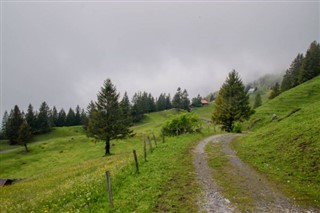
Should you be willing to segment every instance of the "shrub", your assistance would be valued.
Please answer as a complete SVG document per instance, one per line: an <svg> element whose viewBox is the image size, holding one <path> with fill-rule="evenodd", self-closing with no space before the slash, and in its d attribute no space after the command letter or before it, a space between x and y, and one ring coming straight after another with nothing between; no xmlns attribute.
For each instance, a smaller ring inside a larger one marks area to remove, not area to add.
<svg viewBox="0 0 320 213"><path fill-rule="evenodd" d="M182 134L189 133L197 132L201 130L201 122L199 118L195 115L191 113L185 113L178 115L173 117L173 118L166 122L162 129L163 132L167 135L178 135Z"/></svg>
<svg viewBox="0 0 320 213"><path fill-rule="evenodd" d="M234 122L232 130L233 133L241 133L242 131L242 123L238 121Z"/></svg>

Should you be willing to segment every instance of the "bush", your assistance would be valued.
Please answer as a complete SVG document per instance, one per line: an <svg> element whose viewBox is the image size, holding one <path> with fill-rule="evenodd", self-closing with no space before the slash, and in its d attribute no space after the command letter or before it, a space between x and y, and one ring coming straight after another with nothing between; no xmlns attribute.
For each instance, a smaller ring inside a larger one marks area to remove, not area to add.
<svg viewBox="0 0 320 213"><path fill-rule="evenodd" d="M201 129L201 122L199 118L195 115L191 113L185 113L178 115L173 117L173 118L166 122L167 123L163 126L162 131L167 135L178 135L188 133L199 132Z"/></svg>
<svg viewBox="0 0 320 213"><path fill-rule="evenodd" d="M233 133L241 133L242 131L242 123L237 121L235 122L234 122L232 130Z"/></svg>

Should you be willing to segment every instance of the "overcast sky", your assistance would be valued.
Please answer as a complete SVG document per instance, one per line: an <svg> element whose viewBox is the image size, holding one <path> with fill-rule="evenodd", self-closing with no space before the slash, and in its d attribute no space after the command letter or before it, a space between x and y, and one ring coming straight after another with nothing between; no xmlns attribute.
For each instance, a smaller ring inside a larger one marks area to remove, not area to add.
<svg viewBox="0 0 320 213"><path fill-rule="evenodd" d="M55 105L59 110L62 106L65 110L78 104L82 107L86 107L90 100L94 100L105 79L110 78L122 95L126 90L130 97L137 91L149 91L156 97L162 92L174 94L178 87L186 88L191 98L199 94L205 96L210 92L218 90L232 68L239 72L244 82L249 82L267 73L278 73L288 68L291 62L298 53L305 53L310 43L316 39L319 43L320 33L319 23L320 15L319 1L307 2L274 1L264 2L225 2L221 1L205 2L155 2L135 1L115 2L35 1L17 1L4 0L1 4L2 67L1 92L1 118L5 110L10 110L16 104L25 111L30 102L38 110L41 102L46 101L50 107Z"/></svg>

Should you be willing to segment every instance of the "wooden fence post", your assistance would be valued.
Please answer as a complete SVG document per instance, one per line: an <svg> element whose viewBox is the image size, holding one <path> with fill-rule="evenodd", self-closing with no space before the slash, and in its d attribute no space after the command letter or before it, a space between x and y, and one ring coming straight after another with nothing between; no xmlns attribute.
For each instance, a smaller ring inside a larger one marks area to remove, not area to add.
<svg viewBox="0 0 320 213"><path fill-rule="evenodd" d="M134 149L133 148L133 152L136 169L136 172L139 173L138 158L137 160L136 150Z"/></svg>
<svg viewBox="0 0 320 213"><path fill-rule="evenodd" d="M107 184L107 188L109 197L109 203L110 207L113 207L113 203L112 194L111 182L110 171L106 171Z"/></svg>
<svg viewBox="0 0 320 213"><path fill-rule="evenodd" d="M146 163L147 160L147 153L146 142L146 138L144 135L144 148L143 146L144 152L144 159Z"/></svg>
<svg viewBox="0 0 320 213"><path fill-rule="evenodd" d="M153 138L155 145L156 147L157 145L156 138L154 133L151 134L153 134Z"/></svg>
<svg viewBox="0 0 320 213"><path fill-rule="evenodd" d="M148 135L147 137L150 149L151 154L153 152L152 148L152 144Z"/></svg>

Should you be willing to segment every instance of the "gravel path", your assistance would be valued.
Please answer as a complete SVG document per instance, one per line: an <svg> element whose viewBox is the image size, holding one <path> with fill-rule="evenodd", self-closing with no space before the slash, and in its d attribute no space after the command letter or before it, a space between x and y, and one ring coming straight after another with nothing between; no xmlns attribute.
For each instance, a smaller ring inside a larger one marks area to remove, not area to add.
<svg viewBox="0 0 320 213"><path fill-rule="evenodd" d="M236 212L235 208L233 208L229 200L225 199L219 191L219 187L217 186L212 178L212 170L207 163L207 157L204 148L210 142L217 143L221 143L223 151L228 157L232 165L233 173L241 177L241 181L240 186L247 191L250 196L255 203L256 212L285 212L296 213L304 212L308 213L315 212L320 212L319 210L313 209L303 209L291 203L289 199L273 188L270 183L266 178L244 163L236 156L236 152L229 148L229 142L237 135L229 134L218 135L212 136L201 141L199 143L194 150L194 165L198 174L198 181L200 186L204 192L204 197L200 199L198 204L201 212Z"/></svg>
<svg viewBox="0 0 320 213"><path fill-rule="evenodd" d="M209 167L207 163L207 157L204 149L207 143L220 138L220 135L216 135L205 139L199 142L199 143L194 150L194 165L198 174L198 181L200 186L204 192L204 197L199 200L198 204L201 212L233 212L233 207L229 204L230 202L229 200L225 199L219 191L217 186L212 179L212 171Z"/></svg>

